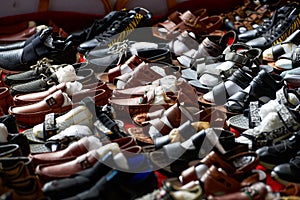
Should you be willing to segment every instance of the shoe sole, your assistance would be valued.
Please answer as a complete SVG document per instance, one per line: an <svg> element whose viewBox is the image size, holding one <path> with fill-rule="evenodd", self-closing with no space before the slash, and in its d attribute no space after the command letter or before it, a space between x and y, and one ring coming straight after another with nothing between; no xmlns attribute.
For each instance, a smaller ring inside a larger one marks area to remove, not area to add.
<svg viewBox="0 0 300 200"><path fill-rule="evenodd" d="M291 182L284 180L280 178L279 177L273 170L271 173L271 177L281 184L285 186L289 185L290 183L291 185ZM300 183L294 183L299 187L300 187Z"/></svg>

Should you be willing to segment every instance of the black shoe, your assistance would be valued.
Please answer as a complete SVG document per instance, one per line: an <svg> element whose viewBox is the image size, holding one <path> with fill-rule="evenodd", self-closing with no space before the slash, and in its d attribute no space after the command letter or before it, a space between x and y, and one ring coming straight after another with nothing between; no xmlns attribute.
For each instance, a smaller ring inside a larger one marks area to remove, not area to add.
<svg viewBox="0 0 300 200"><path fill-rule="evenodd" d="M260 164L268 169L272 170L276 165L285 164L283 163L288 163L291 158L295 157L297 153L300 149L300 137L299 135L295 135L290 138L272 146L266 146L258 149L256 152L259 156L260 162Z"/></svg>
<svg viewBox="0 0 300 200"><path fill-rule="evenodd" d="M0 143L0 157L13 157L22 156L22 153L18 145L16 144L5 144L1 145Z"/></svg>
<svg viewBox="0 0 300 200"><path fill-rule="evenodd" d="M87 66L88 68L92 68L95 72L102 72L107 71L112 68L117 66L119 64L125 63L126 61L134 55L130 52L130 51L126 53L109 55L105 57L99 58L95 58L88 61L88 65ZM137 50L138 54L137 53L138 56L146 61L150 62L168 64L172 64L172 55L169 49L165 48L163 49L155 49Z"/></svg>
<svg viewBox="0 0 300 200"><path fill-rule="evenodd" d="M78 173L71 176L71 177L58 180L56 180L49 182L44 185L42 191L43 189L44 194L52 199L62 199L74 196L89 189L99 180L108 173L111 169L111 162L113 162L113 154L110 152L106 155L100 160L91 168L82 171Z"/></svg>
<svg viewBox="0 0 300 200"><path fill-rule="evenodd" d="M300 28L300 10L298 6L297 6L290 12L288 16L284 19L279 20L276 24L273 25L271 29L270 29L264 34L262 36L249 41L245 44L252 46L254 48L260 48L264 50L278 43L282 42L290 35L295 31Z"/></svg>
<svg viewBox="0 0 300 200"><path fill-rule="evenodd" d="M0 123L3 123L7 128L8 133L19 133L19 130L16 119L14 115L3 115L5 116L0 116Z"/></svg>
<svg viewBox="0 0 300 200"><path fill-rule="evenodd" d="M46 76L46 77L51 75L55 69L51 64L52 61L46 58L42 58L44 59L37 61L37 64L31 66L31 70L25 71L27 72L22 72L17 74L13 74L5 76L4 81L4 83L8 86L10 86L16 84L27 83L31 81L39 79Z"/></svg>
<svg viewBox="0 0 300 200"><path fill-rule="evenodd" d="M45 57L47 57L52 60L53 60L54 64L69 63L75 63L77 58L76 57L76 50L73 46L71 42L53 42L52 33L52 28L50 27L42 31L42 33L23 48L0 52L0 64L2 69L4 73L10 74L30 70L30 66L34 64L39 60Z"/></svg>
<svg viewBox="0 0 300 200"><path fill-rule="evenodd" d="M97 183L90 189L78 194L75 196L64 199L67 200L94 199L134 199L138 197L142 196L151 192L155 189L157 189L157 178L155 174L149 167L148 161L144 155L139 154L137 155L132 155L132 157L127 160L129 167L130 171L124 170L115 169L111 170L108 174L99 179Z"/></svg>
<svg viewBox="0 0 300 200"><path fill-rule="evenodd" d="M238 35L238 40L242 42L246 42L259 37L261 36L271 29L277 22L281 20L285 20L294 8L294 6L292 5L287 5L275 10L275 11L271 18L272 19L265 19L262 25L256 28L245 32Z"/></svg>
<svg viewBox="0 0 300 200"><path fill-rule="evenodd" d="M271 176L280 183L284 185L287 185L291 183L294 183L300 186L300 175L299 177L300 171L300 151L298 151L297 155L293 158L291 159L289 163L281 164L275 167L271 173Z"/></svg>
<svg viewBox="0 0 300 200"><path fill-rule="evenodd" d="M78 52L84 54L89 51L93 49L97 46L101 46L106 47L113 45L114 43L122 41L127 38L130 33L136 28L140 27L149 26L152 16L149 12L149 11L138 7L138 8L133 9L123 13L112 23L110 27L108 27L106 31L97 36L93 39L87 41L79 45L78 50ZM145 15L140 13L145 12ZM124 32L124 35L119 33Z"/></svg>
<svg viewBox="0 0 300 200"><path fill-rule="evenodd" d="M113 21L117 19L118 17L124 15L122 14L128 11L111 11L110 13L105 16L103 17L105 18L95 20L91 26L87 28L82 31L74 33L73 33L66 39L67 43L68 41L72 41L74 45L78 45L82 43L92 39L96 36L102 33L111 25Z"/></svg>
<svg viewBox="0 0 300 200"><path fill-rule="evenodd" d="M17 42L10 44L4 44L0 45L0 52L2 51L6 51L10 50L23 48L27 45L33 41L33 39L34 39L40 35L43 30L40 30L34 34L26 40L24 41Z"/></svg>

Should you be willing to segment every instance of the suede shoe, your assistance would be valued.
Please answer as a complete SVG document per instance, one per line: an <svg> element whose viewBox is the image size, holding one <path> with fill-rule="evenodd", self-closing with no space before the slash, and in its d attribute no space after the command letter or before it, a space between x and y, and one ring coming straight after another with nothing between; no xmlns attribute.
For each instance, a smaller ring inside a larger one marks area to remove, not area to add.
<svg viewBox="0 0 300 200"><path fill-rule="evenodd" d="M256 152L259 156L260 164L267 168L271 170L277 165L288 163L291 158L295 157L297 153L300 149L300 136L298 135L294 135L288 139L281 142L272 146L266 146L258 149Z"/></svg>

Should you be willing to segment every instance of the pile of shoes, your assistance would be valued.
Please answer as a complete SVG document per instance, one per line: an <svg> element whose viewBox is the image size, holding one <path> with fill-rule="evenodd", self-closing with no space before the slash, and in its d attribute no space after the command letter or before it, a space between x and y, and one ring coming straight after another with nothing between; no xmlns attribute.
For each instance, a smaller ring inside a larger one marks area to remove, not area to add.
<svg viewBox="0 0 300 200"><path fill-rule="evenodd" d="M242 5L229 11L212 15L206 8L196 8L182 12L175 11L166 18L154 23L151 12L142 7L112 11L83 30L67 34L53 23L48 25L41 25L28 21L6 28L0 38L0 76L0 199L69 199L94 199L185 200L204 199L214 200L257 199L300 199L300 4L295 1L272 0L262 1L244 0Z"/></svg>

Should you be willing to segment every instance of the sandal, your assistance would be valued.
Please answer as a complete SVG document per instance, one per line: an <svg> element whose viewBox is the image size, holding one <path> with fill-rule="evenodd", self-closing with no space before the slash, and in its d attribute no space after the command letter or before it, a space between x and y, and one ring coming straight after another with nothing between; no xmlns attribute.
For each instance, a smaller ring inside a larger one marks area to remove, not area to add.
<svg viewBox="0 0 300 200"><path fill-rule="evenodd" d="M229 97L238 92L244 89L249 85L253 78L251 74L245 70L241 69L239 69L233 73L225 82L222 82L211 89L213 90L199 97L199 101L203 104L210 105L223 105Z"/></svg>
<svg viewBox="0 0 300 200"><path fill-rule="evenodd" d="M235 32L233 31L229 31L222 36L217 36L211 35L206 37L201 43L196 50L196 48L191 49L181 56L177 58L178 62L183 65L187 67L193 66L193 62L194 63L196 59L207 57L217 57L222 54L226 47L233 44L237 42L237 37Z"/></svg>
<svg viewBox="0 0 300 200"><path fill-rule="evenodd" d="M267 73L265 70L261 70L255 78L251 81L249 86L243 90L238 92L230 97L227 101L225 105L228 111L239 113L241 113L248 107L250 102L253 101L257 101L257 100L263 103L264 104L270 100L276 98L276 91L278 91L283 85L283 78L278 75L274 74Z"/></svg>
<svg viewBox="0 0 300 200"><path fill-rule="evenodd" d="M230 46L224 51L224 62L207 65L204 63L197 63L197 72L191 69L182 70L182 77L190 79L192 73L197 74L197 79L191 83L191 81L189 81L192 85L207 92L215 86L219 84L222 80L226 80L229 77L238 69L245 66L253 73L257 72L260 65L262 61L261 56L261 50L256 48L252 48L242 43L238 43Z"/></svg>
<svg viewBox="0 0 300 200"><path fill-rule="evenodd" d="M186 120L193 121L197 121L197 115L193 114L186 108L182 106L177 102L165 110L160 110L147 114L145 119L140 121L144 127L134 127L128 128L127 132L131 135L136 138L137 141L141 141L143 143L149 144L153 144L153 140L154 138L169 134L173 128L178 128L182 123L188 121ZM153 119L152 117L158 117ZM137 119L137 116L134 117ZM149 121L145 121L149 119ZM145 113L147 112L142 112Z"/></svg>
<svg viewBox="0 0 300 200"><path fill-rule="evenodd" d="M160 149L156 151L150 153L150 159L152 162L154 167L170 173L175 173L178 177L181 173L181 172L189 167L189 162L197 159L205 157L213 148L221 146L219 142L217 133L211 128L209 128L199 132L195 134L190 138L186 141L182 143L178 142L172 143L165 145Z"/></svg>
<svg viewBox="0 0 300 200"><path fill-rule="evenodd" d="M298 29L288 37L281 43L279 43L267 49L263 52L263 60L269 61L272 62L278 60L279 57L285 54L293 52L297 47L299 44L300 46L300 39L299 41L300 35L300 30Z"/></svg>
<svg viewBox="0 0 300 200"><path fill-rule="evenodd" d="M189 10L181 14L180 12L176 11L170 15L169 16L167 20L163 22L161 22L153 26L152 31L153 35L159 38L166 40L171 40L178 36L180 33L179 31L175 32L174 32L178 26L185 22L189 22L190 23L196 20L202 19L203 18L207 16L207 10L205 9L200 9L192 13L193 12L189 11Z"/></svg>
<svg viewBox="0 0 300 200"><path fill-rule="evenodd" d="M284 54L285 55L280 56L278 60L275 63L275 67L281 70L282 71L286 70L290 70L300 66L300 46L297 46L292 52Z"/></svg>

